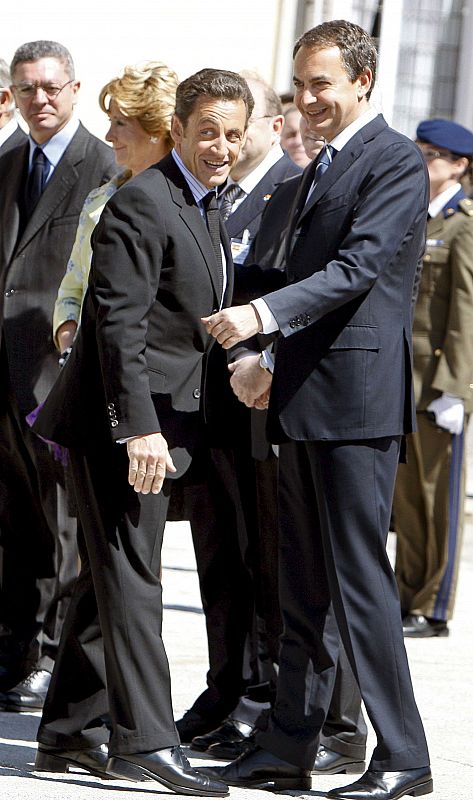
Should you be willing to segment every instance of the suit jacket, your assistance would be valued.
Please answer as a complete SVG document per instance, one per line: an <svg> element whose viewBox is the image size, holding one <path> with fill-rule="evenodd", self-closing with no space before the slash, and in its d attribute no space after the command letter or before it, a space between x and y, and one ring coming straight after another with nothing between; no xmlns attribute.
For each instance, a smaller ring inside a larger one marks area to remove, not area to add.
<svg viewBox="0 0 473 800"><path fill-rule="evenodd" d="M76 133L54 171L32 215L23 231L21 218L29 149L28 141L9 151L0 160L0 262L2 335L8 358L10 383L22 413L27 413L44 400L58 373L57 355L52 341L51 328L52 313L58 290L71 251L82 206L89 191L110 178L116 168L112 150L80 125Z"/></svg>
<svg viewBox="0 0 473 800"><path fill-rule="evenodd" d="M413 142L389 128L380 115L357 132L336 156L305 204L312 177L310 167L304 177L289 230L287 262L288 286L264 297L280 327L268 420L270 440L349 440L401 435L413 429L415 417L412 388L411 357L411 305L415 271L425 243L425 226L428 197L428 179L422 155Z"/></svg>
<svg viewBox="0 0 473 800"><path fill-rule="evenodd" d="M19 126L15 130L6 140L0 147L0 156L1 158L4 154L20 145L26 141L27 137L23 130Z"/></svg>
<svg viewBox="0 0 473 800"><path fill-rule="evenodd" d="M427 241L413 327L414 387L418 410L425 410L431 401L444 392L462 398L467 412L473 411L473 202L461 189L438 215L427 222Z"/></svg>
<svg viewBox="0 0 473 800"><path fill-rule="evenodd" d="M186 181L171 155L160 162L128 182L108 201L93 235L93 256L88 290L84 304L80 329L71 354L48 398L35 426L37 432L68 447L85 448L92 437L108 435L114 440L161 431L167 440L178 470L177 477L188 467L196 435L201 398L203 361L213 342L199 319L220 308L223 284L222 274L215 258L207 228ZM232 289L232 266L229 245L223 226L221 231L226 255L228 280L225 299L231 298Z"/></svg>
<svg viewBox="0 0 473 800"><path fill-rule="evenodd" d="M225 223L228 235L232 239L241 240L246 229L249 233L250 250L243 264L253 263L252 250L251 246L259 230L262 216L268 202L279 185L288 178L300 174L302 170L285 154L269 169L255 187L245 199L228 218ZM238 302L238 287L239 275L243 270L243 265L235 264L235 295L234 302Z"/></svg>

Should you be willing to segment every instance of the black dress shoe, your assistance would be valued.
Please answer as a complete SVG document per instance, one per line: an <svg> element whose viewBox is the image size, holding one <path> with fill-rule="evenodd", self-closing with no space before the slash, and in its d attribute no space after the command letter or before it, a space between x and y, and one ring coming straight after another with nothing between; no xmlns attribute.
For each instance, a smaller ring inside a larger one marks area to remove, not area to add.
<svg viewBox="0 0 473 800"><path fill-rule="evenodd" d="M255 744L255 737L257 732L256 728L248 737L232 742L219 742L212 745L207 749L207 754L213 758L233 761L253 748Z"/></svg>
<svg viewBox="0 0 473 800"><path fill-rule="evenodd" d="M111 776L107 774L106 767L108 760L108 749L106 745L101 745L95 748L79 750L65 750L52 747L39 743L35 763L35 770L38 771L56 773L65 773L69 772L70 768L79 768L86 771L91 774L100 778L110 780Z"/></svg>
<svg viewBox="0 0 473 800"><path fill-rule="evenodd" d="M137 781L148 779L154 780L171 790L180 794L214 797L222 797L228 795L228 787L224 782L212 778L193 769L179 746L175 746L145 753L121 754L110 758L107 765L107 773L116 778Z"/></svg>
<svg viewBox="0 0 473 800"><path fill-rule="evenodd" d="M221 718L204 717L191 709L186 712L182 718L175 723L182 744L190 744L194 738L208 733L214 730L222 722Z"/></svg>
<svg viewBox="0 0 473 800"><path fill-rule="evenodd" d="M211 767L199 768L201 772L212 777L221 779L231 786L247 788L276 790L289 789L301 789L310 790L312 786L310 770L300 768L281 759L255 744L252 749L233 762L223 767Z"/></svg>
<svg viewBox="0 0 473 800"><path fill-rule="evenodd" d="M365 769L365 761L338 753L330 749L320 745L318 749L312 770L312 774L348 774L363 773Z"/></svg>
<svg viewBox="0 0 473 800"><path fill-rule="evenodd" d="M423 615L408 614L403 619L403 633L405 637L412 638L444 637L449 635L449 631L446 622L442 620L432 618L428 618Z"/></svg>
<svg viewBox="0 0 473 800"><path fill-rule="evenodd" d="M201 736L194 737L191 743L191 749L203 752L208 751L211 746L239 742L247 739L254 729L251 725L227 718L219 727L208 733Z"/></svg>
<svg viewBox="0 0 473 800"><path fill-rule="evenodd" d="M391 772L375 771L369 770L357 781L350 785L330 790L327 794L328 798L339 800L398 800L406 795L417 797L433 792L433 784L431 772L429 766L424 768Z"/></svg>
<svg viewBox="0 0 473 800"><path fill-rule="evenodd" d="M52 674L46 670L35 670L22 681L1 696L0 702L4 705L5 710L10 711L26 711L31 710L35 711L43 708Z"/></svg>

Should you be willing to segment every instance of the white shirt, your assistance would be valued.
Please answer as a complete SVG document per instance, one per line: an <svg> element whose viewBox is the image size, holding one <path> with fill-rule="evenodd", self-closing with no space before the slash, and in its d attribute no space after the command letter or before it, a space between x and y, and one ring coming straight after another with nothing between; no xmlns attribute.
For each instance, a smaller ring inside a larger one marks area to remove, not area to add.
<svg viewBox="0 0 473 800"><path fill-rule="evenodd" d="M372 108L370 108L351 123L328 143L338 152L344 147L355 134L379 115L379 112ZM251 302L251 303L256 310L260 318L262 326L262 332L266 334L277 331L279 327L277 322L263 298L259 298Z"/></svg>
<svg viewBox="0 0 473 800"><path fill-rule="evenodd" d="M37 146L41 147L50 164L50 166L46 181L49 181L54 171L78 129L80 123L77 118L73 117L60 131L54 135L43 145L39 145L30 134L29 137L30 150L29 155L29 171L31 170L33 155Z"/></svg>
<svg viewBox="0 0 473 800"><path fill-rule="evenodd" d="M461 184L458 182L446 189L434 198L431 201L428 208L429 216L432 218L437 216L447 204L462 188Z"/></svg>
<svg viewBox="0 0 473 800"><path fill-rule="evenodd" d="M18 124L15 118L11 118L7 124L0 129L0 148L15 131L18 127Z"/></svg>
<svg viewBox="0 0 473 800"><path fill-rule="evenodd" d="M244 194L240 195L234 202L231 209L232 214L236 209L246 198L253 190L266 174L283 156L284 152L280 145L276 143L269 151L265 157L255 169L239 181L235 181L230 178L227 183L227 187L237 183L242 190Z"/></svg>

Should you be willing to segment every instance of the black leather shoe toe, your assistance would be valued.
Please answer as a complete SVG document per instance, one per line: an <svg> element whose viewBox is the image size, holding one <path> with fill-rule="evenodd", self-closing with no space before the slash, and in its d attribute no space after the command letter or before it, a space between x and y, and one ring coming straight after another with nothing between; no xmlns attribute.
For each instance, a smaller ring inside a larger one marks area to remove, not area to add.
<svg viewBox="0 0 473 800"><path fill-rule="evenodd" d="M306 770L289 763L256 745L252 749L233 762L223 767L212 767L200 768L201 772L212 777L225 781L228 785L247 788L277 790L292 789L301 789L310 790L312 785L310 770Z"/></svg>
<svg viewBox="0 0 473 800"><path fill-rule="evenodd" d="M180 794L210 797L222 797L228 795L228 786L222 781L206 775L192 768L180 747L175 746L157 750L153 752L117 755L110 758L107 765L107 773L114 777L133 781L154 780L171 790Z"/></svg>
<svg viewBox="0 0 473 800"><path fill-rule="evenodd" d="M255 743L255 734L258 732L255 730L251 735L246 738L241 738L240 740L232 742L218 742L212 745L208 748L207 753L210 757L217 759L221 759L229 761L233 761L253 748Z"/></svg>
<svg viewBox="0 0 473 800"><path fill-rule="evenodd" d="M35 670L29 674L26 678L11 689L2 696L5 710L10 711L26 711L31 710L35 711L43 708L52 674L46 670Z"/></svg>
<svg viewBox="0 0 473 800"><path fill-rule="evenodd" d="M406 795L417 797L433 792L433 783L430 768L424 768L394 772L386 772L369 770L357 781L350 785L330 790L326 795L334 800L398 800Z"/></svg>
<svg viewBox="0 0 473 800"><path fill-rule="evenodd" d="M365 769L365 762L366 761L343 755L321 745L318 750L312 770L312 774L348 774L363 773Z"/></svg>
<svg viewBox="0 0 473 800"><path fill-rule="evenodd" d="M252 726L232 719L226 719L220 726L207 734L200 736L194 737L191 743L191 748L200 752L208 751L211 746L218 745L224 745L237 742L239 743L247 738L254 730Z"/></svg>
<svg viewBox="0 0 473 800"><path fill-rule="evenodd" d="M411 638L420 638L445 637L449 635L449 631L446 622L442 620L432 618L428 618L422 615L408 614L403 619L403 631L404 637Z"/></svg>
<svg viewBox="0 0 473 800"><path fill-rule="evenodd" d="M56 773L65 773L69 772L71 768L78 768L86 771L91 774L100 778L109 780L112 777L106 773L106 767L108 760L108 749L106 745L102 745L95 748L91 748L82 750L64 750L51 747L39 743L35 763L35 770L38 771Z"/></svg>

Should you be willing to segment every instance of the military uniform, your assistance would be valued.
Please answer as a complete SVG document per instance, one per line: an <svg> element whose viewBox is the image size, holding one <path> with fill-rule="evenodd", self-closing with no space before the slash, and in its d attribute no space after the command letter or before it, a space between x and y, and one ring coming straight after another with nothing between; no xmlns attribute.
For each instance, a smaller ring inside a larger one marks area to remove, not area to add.
<svg viewBox="0 0 473 800"><path fill-rule="evenodd" d="M394 502L394 513L397 536L396 575L404 614L421 615L436 621L450 621L453 613L462 539L465 484L464 434L454 435L436 426L428 409L429 404L444 393L460 398L464 401L466 421L473 406L473 202L460 190L439 213L427 223L427 242L414 317L413 332L414 381L418 431L408 437L408 463L399 466Z"/></svg>

